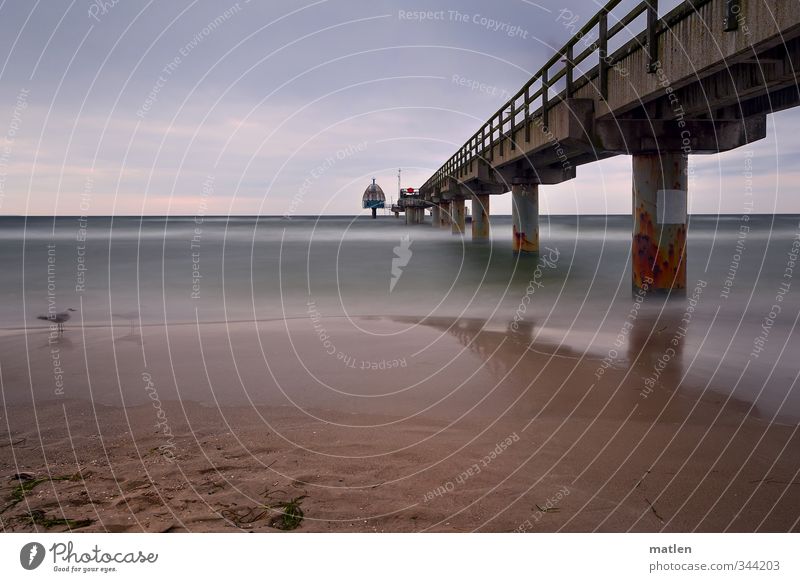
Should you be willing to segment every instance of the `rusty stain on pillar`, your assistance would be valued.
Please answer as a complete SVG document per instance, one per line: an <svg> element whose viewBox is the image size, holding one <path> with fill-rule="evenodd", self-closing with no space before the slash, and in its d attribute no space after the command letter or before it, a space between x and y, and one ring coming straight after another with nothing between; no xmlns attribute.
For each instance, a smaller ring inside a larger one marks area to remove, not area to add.
<svg viewBox="0 0 800 582"><path fill-rule="evenodd" d="M490 235L489 212L490 205L489 200L489 195L473 195L472 202L472 236L473 240L481 240L488 239Z"/></svg>
<svg viewBox="0 0 800 582"><path fill-rule="evenodd" d="M539 248L538 201L538 184L513 184L512 189L512 206L513 252L518 253L533 253L538 252Z"/></svg>
<svg viewBox="0 0 800 582"><path fill-rule="evenodd" d="M435 204L431 207L432 225L435 229L436 228L440 227L440 214L441 210L438 204Z"/></svg>
<svg viewBox="0 0 800 582"><path fill-rule="evenodd" d="M451 214L452 228L451 230L452 234L463 234L465 231L465 198L456 197L451 202Z"/></svg>
<svg viewBox="0 0 800 582"><path fill-rule="evenodd" d="M633 154L633 241L632 256L633 282L636 287L643 288L645 284L652 290L686 289L687 189L687 174L688 156L682 153L663 153L659 154Z"/></svg>

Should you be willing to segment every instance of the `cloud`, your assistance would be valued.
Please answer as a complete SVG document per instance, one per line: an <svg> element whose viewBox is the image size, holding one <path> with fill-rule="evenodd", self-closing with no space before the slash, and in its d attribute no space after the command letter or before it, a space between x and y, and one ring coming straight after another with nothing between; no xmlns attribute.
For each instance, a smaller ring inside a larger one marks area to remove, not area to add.
<svg viewBox="0 0 800 582"><path fill-rule="evenodd" d="M302 212L358 213L362 190L374 175L390 197L395 196L397 167L404 168L404 185L418 186L478 128L570 34L556 23L557 11L565 5L584 18L597 11L597 2L459 2L457 8L438 0L363 3L340 1L213 2L209 0L145 4L120 1L100 11L88 0L58 8L19 1L5 2L0 9L0 50L8 59L0 71L0 137L2 141L21 87L31 92L5 166L1 210L6 213L75 214L91 181L92 213L192 213L206 177L214 175L215 194L209 202L211 212L284 214L302 191ZM628 213L630 209L630 159L622 157L580 167L576 181L541 188L543 213ZM791 164L800 151L800 115L789 110L779 114L767 140L752 146L759 211L799 212L793 193L799 182ZM740 212L741 151L693 159L695 174L690 199L692 212ZM510 195L492 198L492 213L510 213ZM441 17L426 19L400 17L404 13L439 12Z"/></svg>

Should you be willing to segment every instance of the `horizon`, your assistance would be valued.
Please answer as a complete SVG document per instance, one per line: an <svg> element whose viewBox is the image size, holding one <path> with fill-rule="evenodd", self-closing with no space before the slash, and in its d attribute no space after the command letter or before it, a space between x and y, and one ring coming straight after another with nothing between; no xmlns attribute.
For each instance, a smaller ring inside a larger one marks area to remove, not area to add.
<svg viewBox="0 0 800 582"><path fill-rule="evenodd" d="M54 215L37 214L19 215L5 214L0 217L11 218L115 218L186 218L195 219L200 217L204 220L211 218L280 218L288 221L299 218L330 218L342 217L372 219L367 212L356 214L295 214L289 216L274 214L207 214L203 215L183 214L124 214ZM688 212L687 217L734 217L738 218L745 214L751 218L755 216L762 217L772 216L777 217L789 217L800 216L800 212L787 212L769 213L765 212L733 213L708 213ZM631 217L631 213L609 213L605 214L587 213L572 214L564 213L548 213L542 212L538 216L565 217ZM492 212L492 218L499 217L511 218L511 214ZM385 214L378 214L378 217L393 218L388 210Z"/></svg>

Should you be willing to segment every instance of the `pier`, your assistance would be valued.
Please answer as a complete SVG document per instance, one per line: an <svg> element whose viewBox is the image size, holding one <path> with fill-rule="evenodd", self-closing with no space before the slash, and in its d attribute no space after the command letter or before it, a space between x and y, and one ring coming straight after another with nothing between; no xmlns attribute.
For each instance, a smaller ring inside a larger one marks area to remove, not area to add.
<svg viewBox="0 0 800 582"><path fill-rule="evenodd" d="M539 252L538 201L540 188L576 178L576 167L618 155L632 155L632 281L635 287L652 280L651 289L667 290L686 289L688 157L732 150L766 137L766 115L800 104L796 73L800 65L800 9L796 3L777 0L687 0L666 15L659 16L657 0L643 1L627 14L616 10L622 0L612 0L575 32L574 36L557 52L420 187L409 224L417 224L421 206L431 207L434 227L450 228L453 234L465 234L465 201L472 203L472 240L479 241L490 237L490 197L512 192L512 247L518 254Z"/></svg>

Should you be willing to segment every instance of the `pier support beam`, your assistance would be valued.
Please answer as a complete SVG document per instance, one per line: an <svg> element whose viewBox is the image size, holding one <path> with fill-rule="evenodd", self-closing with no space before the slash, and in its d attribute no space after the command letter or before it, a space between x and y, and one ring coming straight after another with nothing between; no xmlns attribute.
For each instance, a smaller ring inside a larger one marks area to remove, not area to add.
<svg viewBox="0 0 800 582"><path fill-rule="evenodd" d="M404 211L405 217L405 221L406 225L412 225L413 223L414 218L413 209L412 207L406 206Z"/></svg>
<svg viewBox="0 0 800 582"><path fill-rule="evenodd" d="M424 224L425 220L425 208L423 207L418 207L417 210L417 223L420 224Z"/></svg>
<svg viewBox="0 0 800 582"><path fill-rule="evenodd" d="M512 189L512 209L513 249L514 253L534 253L539 251L538 200L538 184L513 184Z"/></svg>
<svg viewBox="0 0 800 582"><path fill-rule="evenodd" d="M663 290L686 289L687 181L688 156L682 153L665 153L656 154L633 154L633 243L632 254L633 284L641 289L646 283L650 289Z"/></svg>
<svg viewBox="0 0 800 582"><path fill-rule="evenodd" d="M451 232L455 235L462 235L465 231L465 198L457 197L451 200L451 219L452 227Z"/></svg>
<svg viewBox="0 0 800 582"><path fill-rule="evenodd" d="M473 195L472 200L472 240L484 240L489 238L490 234L489 214L490 202L489 203L490 195Z"/></svg>
<svg viewBox="0 0 800 582"><path fill-rule="evenodd" d="M441 211L440 207L437 203L431 207L432 225L435 229L440 227L441 217L440 218Z"/></svg>

